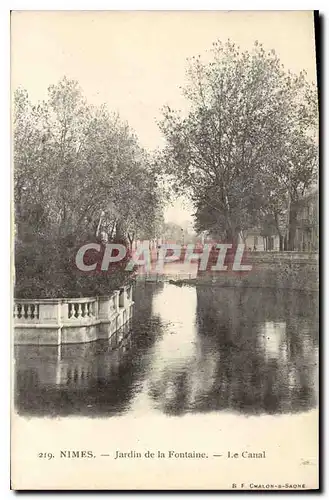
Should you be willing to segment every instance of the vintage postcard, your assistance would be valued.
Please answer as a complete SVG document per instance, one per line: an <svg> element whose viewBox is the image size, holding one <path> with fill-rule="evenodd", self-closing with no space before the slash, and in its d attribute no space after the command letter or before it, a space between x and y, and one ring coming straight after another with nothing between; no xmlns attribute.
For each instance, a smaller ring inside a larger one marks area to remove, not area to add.
<svg viewBox="0 0 329 500"><path fill-rule="evenodd" d="M319 488L318 329L318 254L319 250L318 195L318 100L315 15L312 11L13 11L11 17L13 280L11 456L11 487L15 490L314 490Z"/></svg>

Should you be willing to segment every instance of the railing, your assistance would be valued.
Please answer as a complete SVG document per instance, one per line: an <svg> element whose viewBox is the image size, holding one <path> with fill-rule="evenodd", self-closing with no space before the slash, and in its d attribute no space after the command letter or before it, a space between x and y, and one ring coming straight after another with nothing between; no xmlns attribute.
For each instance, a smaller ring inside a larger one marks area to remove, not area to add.
<svg viewBox="0 0 329 500"><path fill-rule="evenodd" d="M18 301L14 303L14 307L13 316L15 319L26 320L35 320L39 319L39 305L38 303L36 304L32 302Z"/></svg>
<svg viewBox="0 0 329 500"><path fill-rule="evenodd" d="M126 286L118 290L113 292L113 294L107 297L76 298L50 299L15 299L13 307L14 326L26 325L62 327L63 326L86 325L90 325L109 321L114 315L119 313L120 308L124 308L129 307L132 303L132 286Z"/></svg>
<svg viewBox="0 0 329 500"><path fill-rule="evenodd" d="M71 320L80 319L93 319L97 317L98 310L97 305L97 299L81 298L83 299L67 299L67 318Z"/></svg>

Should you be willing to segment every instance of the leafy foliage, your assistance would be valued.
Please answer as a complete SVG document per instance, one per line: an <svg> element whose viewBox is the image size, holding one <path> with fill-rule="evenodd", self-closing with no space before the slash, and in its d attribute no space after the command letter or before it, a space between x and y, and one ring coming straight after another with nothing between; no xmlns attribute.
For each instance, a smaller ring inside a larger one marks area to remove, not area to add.
<svg viewBox="0 0 329 500"><path fill-rule="evenodd" d="M213 44L211 62L203 63L200 57L191 58L187 71L187 84L182 91L189 104L189 111L185 116L167 106L163 108L163 118L159 125L167 141L162 161L170 178L174 178L177 191L188 189L189 194L196 207L197 228L223 234L230 240L236 238L238 233L265 222L269 214L275 219L282 216L291 200L299 199L316 178L317 150L314 132L316 128L317 112L315 87L308 82L304 71L297 75L285 71L274 51L266 52L261 44L256 41L252 52L242 51L231 40L224 44L219 41Z"/></svg>
<svg viewBox="0 0 329 500"><path fill-rule="evenodd" d="M96 107L88 105L76 81L64 78L57 84L49 87L47 100L35 105L31 103L26 90L18 89L14 96L14 182L16 249L16 294L38 296L96 294L104 284L100 276L83 279L75 273L70 253L70 242L81 243L95 241L101 217L103 229L108 230L110 241L132 239L143 235L154 234L161 220L159 216L161 203L151 162L127 123L122 122L117 114L111 114L104 106ZM106 277L106 287L110 286ZM121 281L125 278L121 272ZM112 273L111 282L115 281Z"/></svg>

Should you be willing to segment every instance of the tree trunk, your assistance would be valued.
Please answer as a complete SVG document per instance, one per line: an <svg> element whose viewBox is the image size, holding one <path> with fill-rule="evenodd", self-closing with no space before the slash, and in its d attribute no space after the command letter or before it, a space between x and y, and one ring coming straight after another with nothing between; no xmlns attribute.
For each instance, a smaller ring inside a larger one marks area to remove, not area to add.
<svg viewBox="0 0 329 500"><path fill-rule="evenodd" d="M283 241L284 247L284 251L287 251L288 249L288 244L287 235L285 235L284 238L284 243Z"/></svg>
<svg viewBox="0 0 329 500"><path fill-rule="evenodd" d="M279 250L282 251L284 250L284 238L280 233L279 238Z"/></svg>
<svg viewBox="0 0 329 500"><path fill-rule="evenodd" d="M123 229L123 225L121 221L117 221L116 230L116 236L115 234L116 239L122 241L120 240L125 240L125 234Z"/></svg>
<svg viewBox="0 0 329 500"><path fill-rule="evenodd" d="M279 251L283 251L284 249L284 238L282 234L280 229L279 218L277 213L275 213L275 221L278 237L279 235Z"/></svg>
<svg viewBox="0 0 329 500"><path fill-rule="evenodd" d="M134 241L134 235L135 237L134 232L131 236L130 233L127 234L127 235L130 246L130 250L132 250L133 243Z"/></svg>
<svg viewBox="0 0 329 500"><path fill-rule="evenodd" d="M231 230L232 229L226 229L225 233L226 237L226 241L229 243L232 243L233 235L233 234Z"/></svg>

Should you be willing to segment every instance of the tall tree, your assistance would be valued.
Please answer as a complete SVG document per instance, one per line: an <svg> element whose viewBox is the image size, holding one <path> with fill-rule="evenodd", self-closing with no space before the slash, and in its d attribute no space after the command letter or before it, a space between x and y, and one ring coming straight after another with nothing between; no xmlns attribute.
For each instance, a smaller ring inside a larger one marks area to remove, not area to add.
<svg viewBox="0 0 329 500"><path fill-rule="evenodd" d="M185 116L167 106L163 110L163 118L159 125L167 141L164 157L167 173L175 179L176 189L187 191L196 206L199 229L208 229L207 225L225 234L227 240L235 241L240 232L260 223L269 207L270 187L278 183L285 184L286 197L296 189L296 183L306 185L313 181L316 163L316 148L310 132L316 121L315 91L303 73L297 76L285 71L274 51L266 52L262 45L256 42L252 51L241 51L231 40L224 44L219 41L213 44L211 61L204 63L199 56L191 59L187 71L187 83L182 92L190 105Z"/></svg>
<svg viewBox="0 0 329 500"><path fill-rule="evenodd" d="M81 230L82 226L88 225L94 231L103 210L107 221L127 235L134 233L139 229L145 231L146 224L150 224L159 200L154 173L146 154L138 144L138 140L127 124L121 121L118 115L109 113L105 106L96 108L87 104L77 83L65 78L57 84L49 87L48 100L35 106L31 104L25 91L19 90L15 93L14 142L16 222L19 227L29 225L25 219L29 217L30 226L36 230L31 214L37 215L32 206L42 208L43 216L51 230L62 236Z"/></svg>
<svg viewBox="0 0 329 500"><path fill-rule="evenodd" d="M136 136L127 124L116 114L110 113L105 106L96 107L88 105L77 82L63 78L58 84L48 87L48 99L35 105L31 103L26 91L19 89L14 94L14 180L16 247L16 264L18 281L27 275L49 277L47 286L51 287L54 277L62 273L61 282L70 274L68 248L76 249L77 245L95 238L101 222L102 226L112 238L133 240L137 234L152 230L158 219L160 200L154 171L150 160L139 144ZM39 254L34 260L33 254ZM31 289L30 285L23 290Z"/></svg>

